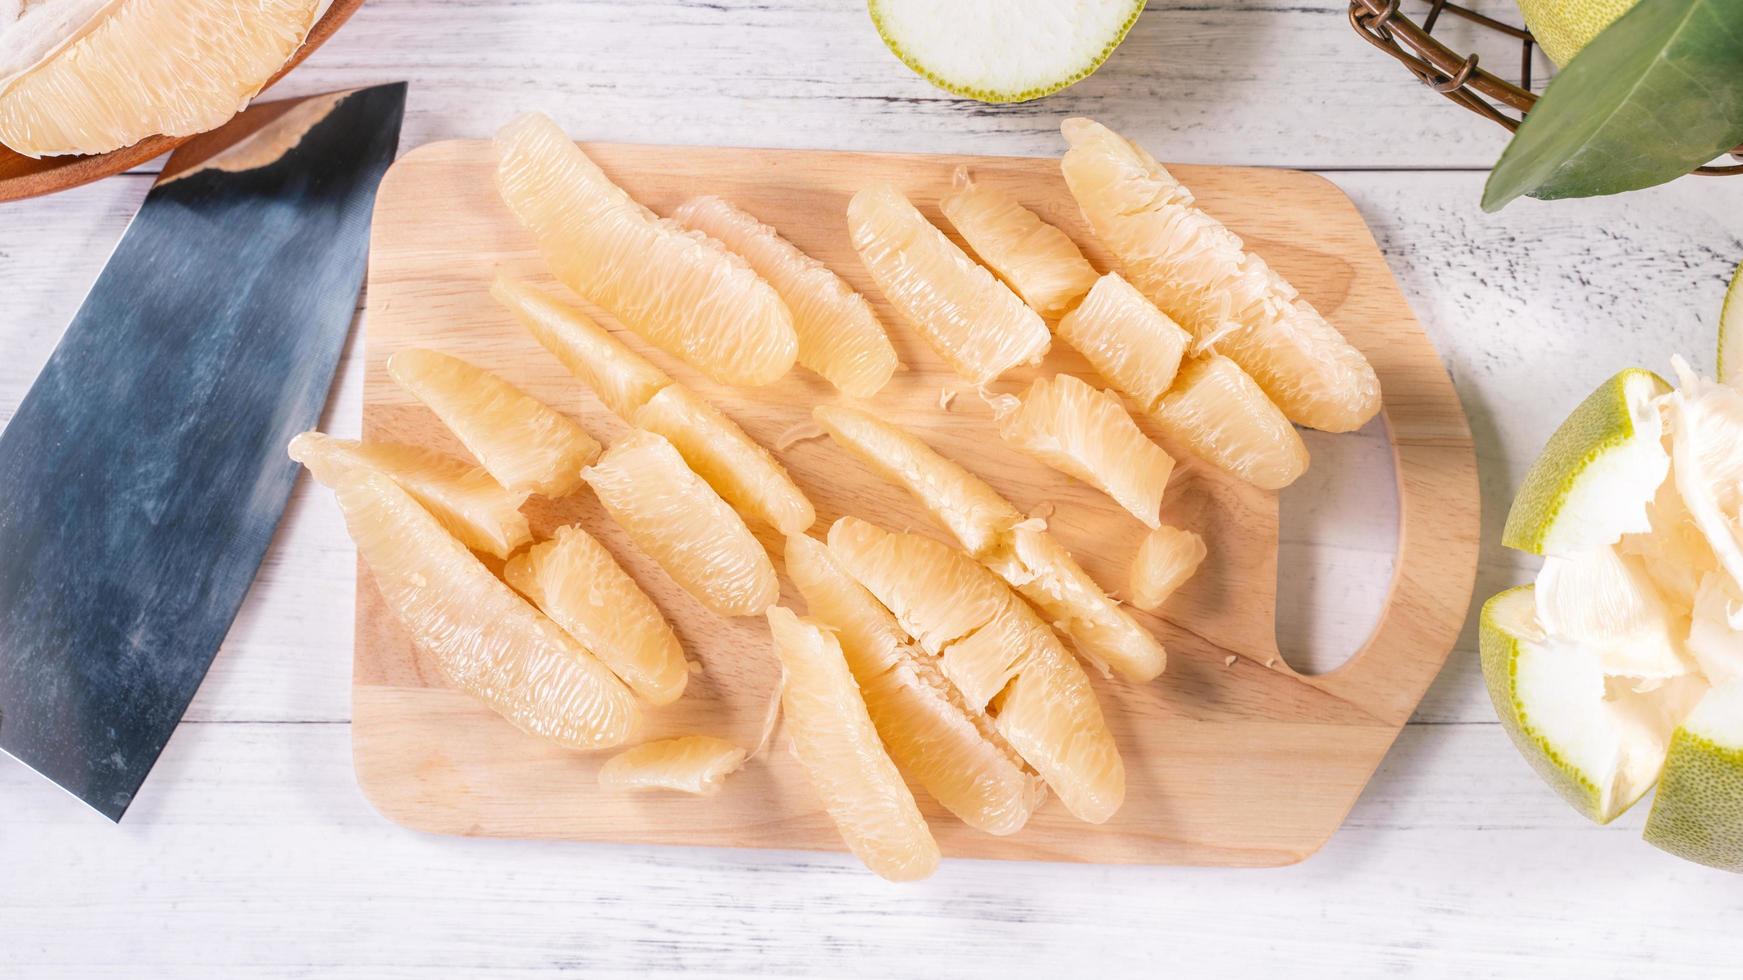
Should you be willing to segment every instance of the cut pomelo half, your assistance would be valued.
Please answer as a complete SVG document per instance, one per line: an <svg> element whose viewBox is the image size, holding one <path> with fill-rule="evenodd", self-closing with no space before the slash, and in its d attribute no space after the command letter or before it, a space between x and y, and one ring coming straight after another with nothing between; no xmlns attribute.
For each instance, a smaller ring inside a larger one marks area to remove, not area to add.
<svg viewBox="0 0 1743 980"><path fill-rule="evenodd" d="M943 4L926 0L869 0L871 17L885 43L904 64L939 88L984 102L1007 103L1033 100L1069 86L1093 73L1120 43L1144 9L1144 0L972 0Z"/></svg>
<svg viewBox="0 0 1743 980"><path fill-rule="evenodd" d="M786 539L785 569L806 601L808 616L833 628L870 715L892 759L945 808L974 828L996 835L1015 834L1045 797L1045 785L1000 733L986 713L971 706L944 675L936 661L913 644L892 615L837 563L824 545L805 535Z"/></svg>
<svg viewBox="0 0 1743 980"><path fill-rule="evenodd" d="M1068 187L1100 239L1114 253L1131 283L1194 335L1200 346L1212 346L1238 363L1293 422L1337 433L1357 429L1380 411L1381 393L1377 377L1365 358L1261 258L1246 251L1242 240L1215 218L1195 206L1193 195L1148 153L1107 128L1086 118L1066 119L1061 128L1071 147L1061 163Z"/></svg>
<svg viewBox="0 0 1743 980"><path fill-rule="evenodd" d="M456 458L419 447L401 444L338 439L313 431L298 434L287 447L290 458L304 465L318 482L335 489L347 473L359 468L377 471L394 480L467 547L502 559L532 539L527 518L519 510L529 494L505 490L486 471Z"/></svg>
<svg viewBox="0 0 1743 980"><path fill-rule="evenodd" d="M1043 778L1073 815L1092 823L1104 822L1121 806L1125 791L1125 770L1088 678L1047 626L994 575L957 550L922 536L890 533L854 518L841 518L829 531L828 549L838 562L885 606L926 651L939 659L944 673L973 707L986 709L998 731Z"/></svg>
<svg viewBox="0 0 1743 980"><path fill-rule="evenodd" d="M637 411L631 421L640 428L663 435L693 470L739 511L753 515L786 535L801 533L815 521L814 507L771 453L749 437L737 424L686 387L674 383L658 391Z"/></svg>
<svg viewBox="0 0 1743 980"><path fill-rule="evenodd" d="M1062 230L1046 222L1005 193L972 181L964 167L956 171L956 191L939 202L942 212L984 264L990 268L1033 309L1045 316L1056 316L1066 311L1095 284L1098 275L1072 240Z"/></svg>
<svg viewBox="0 0 1743 980"><path fill-rule="evenodd" d="M1208 553L1202 537L1193 532L1163 524L1149 533L1140 544L1130 572L1131 604L1148 612L1160 608L1175 591L1192 577Z"/></svg>
<svg viewBox="0 0 1743 980"><path fill-rule="evenodd" d="M784 725L794 752L850 850L872 871L892 881L918 880L934 873L941 854L913 797L882 744L835 636L778 605L766 610L775 651L785 669L781 699Z"/></svg>
<svg viewBox="0 0 1743 980"><path fill-rule="evenodd" d="M598 456L601 446L578 423L497 376L457 358L427 349L408 349L390 356L386 367L396 382L432 410L497 482L509 490L534 492L556 499L580 487L580 470Z"/></svg>
<svg viewBox="0 0 1743 980"><path fill-rule="evenodd" d="M634 692L657 706L670 703L682 695L690 675L681 644L655 604L598 541L577 525L558 528L553 537L510 559L503 569L502 579L527 598L621 678Z"/></svg>
<svg viewBox="0 0 1743 980"><path fill-rule="evenodd" d="M655 433L636 430L617 440L595 464L581 472L610 515L626 531L638 547L662 566L672 579L706 605L724 615L757 615L778 600L778 583L770 559L736 512L703 480L690 469L670 442Z"/></svg>
<svg viewBox="0 0 1743 980"><path fill-rule="evenodd" d="M1545 781L1586 817L1607 824L1639 799L1656 781L1676 724L1708 688L1697 675L1679 676L1644 694L1607 679L1597 654L1576 644L1549 639L1536 620L1534 586L1521 586L1493 596L1484 606L1480 620L1480 649L1484 676L1500 721L1523 755Z"/></svg>
<svg viewBox="0 0 1743 980"><path fill-rule="evenodd" d="M1734 387L1743 387L1743 263L1733 274L1724 299L1719 320L1717 363L1719 381Z"/></svg>
<svg viewBox="0 0 1743 980"><path fill-rule="evenodd" d="M346 475L335 490L349 531L385 602L414 644L427 651L452 685L476 697L523 730L571 748L594 749L619 745L635 736L642 716L633 694L607 668L500 581L401 487L382 473L360 469Z"/></svg>
<svg viewBox="0 0 1743 980"><path fill-rule="evenodd" d="M1654 803L1644 833L1645 840L1670 853L1712 867L1743 874L1743 680L1734 680L1710 691L1673 733Z"/></svg>
<svg viewBox="0 0 1743 980"><path fill-rule="evenodd" d="M792 315L798 341L797 360L852 398L868 399L881 390L899 364L884 327L867 300L819 260L814 259L753 216L717 197L705 196L686 201L672 215L682 225L716 239L740 256L779 293Z"/></svg>
<svg viewBox="0 0 1743 980"><path fill-rule="evenodd" d="M0 142L26 156L105 153L155 135L188 136L214 129L235 115L298 48L326 5L325 0L130 0L104 3L24 3L23 17L0 37Z"/></svg>
<svg viewBox="0 0 1743 980"><path fill-rule="evenodd" d="M1050 334L1040 316L983 267L973 261L930 222L892 185L878 184L855 193L847 209L851 242L882 293L960 377L976 385L985 385L1016 365L1037 363L1049 348Z"/></svg>
<svg viewBox="0 0 1743 980"><path fill-rule="evenodd" d="M1172 385L1191 336L1120 275L1110 272L1097 281L1080 305L1064 316L1055 327L1056 335L1084 355L1099 374L1140 406L1140 411L1152 412Z"/></svg>
<svg viewBox="0 0 1743 980"><path fill-rule="evenodd" d="M905 430L860 409L839 405L818 405L812 415L834 441L866 462L879 476L906 489L940 521L970 553L979 556L995 550L1003 534L1024 518L1022 514L988 485Z"/></svg>
<svg viewBox="0 0 1743 980"><path fill-rule="evenodd" d="M593 391L607 408L626 421L658 391L672 383L668 375L628 347L578 309L554 299L541 290L498 276L491 289L492 296L512 312L533 337L562 362L567 369Z"/></svg>
<svg viewBox="0 0 1743 980"><path fill-rule="evenodd" d="M1277 490L1295 481L1307 468L1309 460L1305 445L1286 417L1235 362L1217 353L1183 362L1172 390L1165 396L1152 416L1164 432L1199 456L1264 490Z"/></svg>
<svg viewBox="0 0 1743 980"><path fill-rule="evenodd" d="M1562 554L1614 543L1624 534L1650 531L1648 505L1671 468L1663 442L1663 422L1656 400L1671 390L1664 380L1650 371L1630 369L1621 371L1594 391L1561 423L1527 473L1508 513L1501 541L1505 546L1537 554Z"/></svg>
<svg viewBox="0 0 1743 980"><path fill-rule="evenodd" d="M601 787L636 791L649 790L668 790L697 795L712 795L718 793L726 777L743 766L747 758L746 750L728 741L713 736L693 735L660 740L641 744L615 755L602 766L598 777Z"/></svg>
<svg viewBox="0 0 1743 980"><path fill-rule="evenodd" d="M503 200L536 239L555 276L582 296L604 308L631 330L725 385L764 385L783 377L795 360L798 344L790 314L778 295L746 262L718 242L653 214L611 181L549 117L530 112L499 130L497 184Z"/></svg>
<svg viewBox="0 0 1743 980"><path fill-rule="evenodd" d="M1048 532L1021 524L1009 533L1005 548L986 564L1037 608L1055 628L1069 637L1077 651L1106 675L1110 670L1127 680L1140 683L1154 679L1165 670L1166 658L1164 646L1101 588Z"/></svg>
<svg viewBox="0 0 1743 980"><path fill-rule="evenodd" d="M1005 395L990 399L1002 439L1018 450L1105 493L1148 527L1158 527L1162 497L1175 461L1140 430L1117 397L1094 388L1074 376L1061 374L1037 379L1020 397Z"/></svg>

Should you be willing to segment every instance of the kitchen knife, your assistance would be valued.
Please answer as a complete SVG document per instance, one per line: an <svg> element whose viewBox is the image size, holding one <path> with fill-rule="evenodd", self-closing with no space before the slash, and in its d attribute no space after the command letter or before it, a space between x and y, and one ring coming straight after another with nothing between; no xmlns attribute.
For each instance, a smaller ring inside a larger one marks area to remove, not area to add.
<svg viewBox="0 0 1743 980"><path fill-rule="evenodd" d="M174 152L48 362L0 437L0 747L115 821L121 817L182 716L238 611L283 512L297 469L284 453L290 437L316 425L357 307L376 188L397 147L407 86L401 83L257 106Z"/></svg>

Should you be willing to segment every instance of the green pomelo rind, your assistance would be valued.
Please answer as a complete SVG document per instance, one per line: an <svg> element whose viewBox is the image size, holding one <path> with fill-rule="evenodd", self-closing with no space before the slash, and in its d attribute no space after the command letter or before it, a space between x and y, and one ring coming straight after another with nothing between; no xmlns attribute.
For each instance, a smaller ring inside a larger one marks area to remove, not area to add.
<svg viewBox="0 0 1743 980"><path fill-rule="evenodd" d="M1719 322L1717 356L1718 377L1721 383L1743 387L1743 262L1733 274L1724 299Z"/></svg>
<svg viewBox="0 0 1743 980"><path fill-rule="evenodd" d="M1716 689L1707 696L1718 701L1700 706L1673 734L1654 803L1644 831L1644 838L1656 847L1687 860L1728 871L1743 873L1743 744L1724 744L1735 739L1735 713L1743 682L1736 682L1728 689ZM1730 737L1704 729L1702 716L1715 708L1732 718Z"/></svg>
<svg viewBox="0 0 1743 980"><path fill-rule="evenodd" d="M1607 476L1593 466L1617 453L1644 452L1642 441L1655 436L1640 429L1630 410L1631 389L1645 388L1652 396L1670 392L1670 385L1657 374L1640 368L1624 369L1593 391L1559 426L1525 476L1509 512L1502 536L1503 545L1536 555L1609 543L1603 540L1583 540L1578 536L1576 507L1566 506L1585 480ZM1641 514L1652 493L1649 487L1641 502Z"/></svg>

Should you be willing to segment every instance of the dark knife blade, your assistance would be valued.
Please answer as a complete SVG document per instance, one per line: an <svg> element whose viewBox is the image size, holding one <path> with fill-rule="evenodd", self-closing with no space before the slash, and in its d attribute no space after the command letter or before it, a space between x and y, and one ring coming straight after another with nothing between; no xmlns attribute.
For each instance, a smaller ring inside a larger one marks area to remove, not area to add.
<svg viewBox="0 0 1743 980"><path fill-rule="evenodd" d="M297 470L284 453L289 438L316 425L350 327L362 283L375 190L397 147L406 89L403 83L257 106L173 154L38 379L0 436L0 747L116 821L120 819L182 716L238 611L285 507Z"/></svg>

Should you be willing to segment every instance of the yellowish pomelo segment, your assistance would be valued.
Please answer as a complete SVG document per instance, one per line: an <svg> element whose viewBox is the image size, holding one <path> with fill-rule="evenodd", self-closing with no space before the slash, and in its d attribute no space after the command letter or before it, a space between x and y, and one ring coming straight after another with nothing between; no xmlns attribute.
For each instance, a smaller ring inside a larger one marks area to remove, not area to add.
<svg viewBox="0 0 1743 980"><path fill-rule="evenodd" d="M775 288L791 312L798 340L797 360L852 398L868 399L880 391L900 364L883 326L868 301L819 260L814 259L752 215L717 197L705 196L686 201L672 215L682 225L716 239L749 262L752 268Z"/></svg>
<svg viewBox="0 0 1743 980"><path fill-rule="evenodd" d="M875 873L894 881L918 880L934 873L941 853L908 788L884 748L835 636L778 605L766 610L775 651L785 669L781 696L783 723L794 752L850 850Z"/></svg>
<svg viewBox="0 0 1743 980"><path fill-rule="evenodd" d="M1208 553L1202 537L1193 532L1164 524L1152 531L1142 540L1131 567L1130 580L1131 601L1134 606L1149 612L1160 608L1175 591L1191 578Z"/></svg>
<svg viewBox="0 0 1743 980"><path fill-rule="evenodd" d="M515 216L532 233L556 277L652 343L681 358L722 384L755 386L771 383L787 373L796 358L797 342L790 313L772 288L745 261L714 240L653 214L616 185L546 116L526 113L498 131L497 189Z"/></svg>
<svg viewBox="0 0 1743 980"><path fill-rule="evenodd" d="M476 697L521 729L571 748L596 749L621 744L635 736L642 716L633 694L607 668L501 582L394 481L372 470L357 469L346 475L335 490L349 531L385 602L415 644L429 653L450 683Z"/></svg>
<svg viewBox="0 0 1743 980"><path fill-rule="evenodd" d="M1193 453L1264 490L1277 490L1294 482L1307 468L1309 460L1305 445L1286 417L1234 361L1215 353L1183 362L1171 391L1163 398L1152 417L1167 435L1189 448Z"/></svg>
<svg viewBox="0 0 1743 980"><path fill-rule="evenodd" d="M1191 336L1120 275L1112 271L1098 280L1081 303L1057 323L1056 335L1085 356L1098 373L1147 412L1153 411L1172 385Z"/></svg>
<svg viewBox="0 0 1743 980"><path fill-rule="evenodd" d="M76 36L39 62L17 73L0 70L0 143L29 157L109 152L153 135L188 136L216 128L237 113L300 46L324 5L318 0L127 0L102 6ZM0 62L12 66L6 52L0 51Z"/></svg>
<svg viewBox="0 0 1743 980"><path fill-rule="evenodd" d="M878 184L855 193L848 206L848 222L852 244L883 294L960 377L976 385L985 385L1016 365L1037 363L1049 348L1050 335L1042 318L984 268L974 262L929 221L892 185Z"/></svg>
<svg viewBox="0 0 1743 980"><path fill-rule="evenodd" d="M1215 218L1196 206L1193 195L1148 153L1107 128L1086 118L1065 120L1061 129L1071 145L1061 164L1067 184L1096 233L1118 259L1127 279L1198 340L1237 362L1292 422L1337 433L1357 429L1380 411L1381 391L1376 374L1363 356L1259 256L1247 252L1241 239Z"/></svg>
<svg viewBox="0 0 1743 980"><path fill-rule="evenodd" d="M674 446L690 468L738 510L757 517L784 534L800 534L816 520L813 506L770 452L750 438L737 424L689 389L674 383L656 393L636 412L632 420L636 426L663 436Z"/></svg>
<svg viewBox="0 0 1743 980"><path fill-rule="evenodd" d="M1123 764L1086 675L1043 622L997 578L964 554L931 539L909 534L893 534L852 518L842 518L830 530L828 544L834 558L885 606L926 651L939 659L944 673L972 707L985 708L1000 733L1043 778L1075 817L1095 824L1107 820L1122 804L1126 787Z"/></svg>
<svg viewBox="0 0 1743 980"><path fill-rule="evenodd" d="M1047 317L1064 313L1095 284L1098 275L1071 239L1060 229L1047 223L1008 194L972 180L964 167L956 170L956 190L940 202L941 211L983 263L991 269L1033 309Z"/></svg>
<svg viewBox="0 0 1743 980"><path fill-rule="evenodd" d="M1110 670L1128 681L1149 682L1164 671L1166 658L1162 644L1102 589L1061 545L1044 530L1020 525L1008 534L1004 548L986 565L1031 602L1055 628L1069 637L1077 651L1106 675Z"/></svg>
<svg viewBox="0 0 1743 980"><path fill-rule="evenodd" d="M297 435L287 447L290 458L303 464L317 481L330 488L336 488L346 474L357 468L379 471L396 482L467 547L502 559L532 539L528 521L519 509L529 494L505 490L484 470L444 454L404 444L336 439L314 430Z"/></svg>
<svg viewBox="0 0 1743 980"><path fill-rule="evenodd" d="M1559 66L1564 66L1593 38L1631 8L1638 0L1519 0L1518 5L1533 36L1546 55Z"/></svg>
<svg viewBox="0 0 1743 980"><path fill-rule="evenodd" d="M501 573L507 583L536 604L549 617L616 673L634 692L655 705L669 704L682 695L690 675L681 644L656 605L598 541L577 525L558 528L553 537L511 558Z"/></svg>
<svg viewBox="0 0 1743 980"><path fill-rule="evenodd" d="M1022 514L988 485L905 430L862 410L841 405L818 405L812 415L834 441L866 462L879 476L906 489L953 534L967 551L978 556L992 552L1005 532L1024 518Z"/></svg>
<svg viewBox="0 0 1743 980"><path fill-rule="evenodd" d="M655 433L636 430L616 441L596 463L581 473L607 510L641 550L658 562L675 581L707 606L724 615L757 615L778 600L778 585L772 563L740 517L706 482L690 470L671 443Z"/></svg>
<svg viewBox="0 0 1743 980"><path fill-rule="evenodd" d="M589 387L612 412L627 421L658 391L672 383L668 376L573 306L558 301L539 289L499 276L492 285L492 296L513 313L533 337L562 362L569 371Z"/></svg>
<svg viewBox="0 0 1743 980"><path fill-rule="evenodd" d="M1641 557L1621 554L1614 546L1603 546L1545 558L1535 583L1536 619L1541 630L1559 641L1574 644L1594 655L1606 676L1627 679L1636 686L1648 690L1664 679L1694 672L1696 665L1682 650L1688 627L1687 611L1674 608L1666 600Z"/></svg>
<svg viewBox="0 0 1743 980"><path fill-rule="evenodd" d="M580 470L598 456L601 446L578 423L497 376L452 356L422 348L400 351L390 357L386 368L397 383L429 407L498 483L509 490L539 493L552 499L565 496L580 486Z"/></svg>
<svg viewBox="0 0 1743 980"><path fill-rule="evenodd" d="M1743 388L1743 263L1732 275L1722 306L1719 324L1717 361L1719 382Z"/></svg>
<svg viewBox="0 0 1743 980"><path fill-rule="evenodd" d="M713 736L691 735L644 743L615 755L602 766L598 779L603 788L637 791L650 790L668 790L702 796L717 794L726 777L743 766L747 757L746 750L728 741Z"/></svg>
<svg viewBox="0 0 1743 980"><path fill-rule="evenodd" d="M1007 103L1033 100L1062 89L1090 75L1111 55L1144 9L1144 0L957 0L948 4L927 0L869 0L872 20L889 49L908 67L941 89L984 102Z"/></svg>
<svg viewBox="0 0 1743 980"><path fill-rule="evenodd" d="M1644 835L1648 842L1679 857L1724 870L1743 874L1743 681L1732 681L1709 692L1674 732Z"/></svg>
<svg viewBox="0 0 1743 980"><path fill-rule="evenodd" d="M1017 832L1045 797L1045 785L998 731L986 713L971 706L943 674L937 662L913 644L892 615L836 562L823 543L801 534L786 539L785 570L806 601L808 616L834 629L877 730L895 763L943 806L971 826L998 836Z"/></svg>
<svg viewBox="0 0 1743 980"><path fill-rule="evenodd" d="M1505 546L1537 554L1561 554L1613 543L1624 534L1651 530L1647 507L1669 471L1670 461L1662 442L1663 424L1656 400L1671 389L1664 380L1648 370L1630 369L1618 373L1588 396L1559 426L1527 473L1509 511L1501 540Z"/></svg>
<svg viewBox="0 0 1743 980"><path fill-rule="evenodd" d="M1158 527L1161 501L1175 460L1143 434L1116 396L1097 390L1074 376L1062 374L1038 379L1020 396L999 396L991 401L1002 439L1011 446L1060 471L1102 491L1148 527Z"/></svg>
<svg viewBox="0 0 1743 980"><path fill-rule="evenodd" d="M1707 688L1696 674L1675 678L1644 694L1607 678L1597 655L1577 645L1549 639L1536 621L1534 586L1522 586L1495 595L1485 604L1480 619L1480 648L1483 673L1500 721L1523 755L1544 780L1585 816L1602 824L1611 821L1648 791L1658 776L1675 725Z"/></svg>
<svg viewBox="0 0 1743 980"><path fill-rule="evenodd" d="M1679 357L1672 360L1681 380L1681 388L1666 400L1670 422L1673 470L1676 487L1690 519L1708 544L1719 567L1743 589L1743 390L1700 380Z"/></svg>

